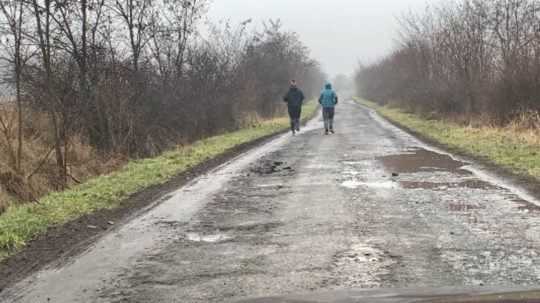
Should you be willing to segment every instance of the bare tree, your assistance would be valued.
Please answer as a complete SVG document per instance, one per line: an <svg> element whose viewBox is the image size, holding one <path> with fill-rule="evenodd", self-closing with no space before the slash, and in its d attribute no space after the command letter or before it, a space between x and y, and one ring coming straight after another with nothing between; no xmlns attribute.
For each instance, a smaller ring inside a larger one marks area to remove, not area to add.
<svg viewBox="0 0 540 303"><path fill-rule="evenodd" d="M284 31L279 21L269 21L261 32L249 31L249 19L236 27L216 25L206 38L198 32L198 26L209 4L207 0L14 0L0 2L3 37L11 36L9 40L0 40L0 50L12 72L19 111L0 116L0 134L9 139L7 161L29 181L43 173L53 188L58 190L80 181L73 173L72 166L77 165L76 142L91 147L100 157L144 157L157 154L165 149L243 126L261 118L272 117L285 111L280 97L293 77L301 83L307 95L318 93L325 76L295 33ZM27 130L44 142L43 153L29 165L21 166L24 116L42 117L38 131L29 120ZM16 128L19 132L15 141L13 133ZM0 157L0 171L5 166ZM19 127L15 127L13 121L18 121Z"/></svg>
<svg viewBox="0 0 540 303"><path fill-rule="evenodd" d="M357 73L357 85L362 92L381 102L399 102L420 111L448 115L458 114L468 116L470 121L482 114L499 123L505 123L521 111L540 109L535 101L540 95L540 65L538 24L540 24L540 2L536 0L498 0L494 1L461 0L428 8L424 15L413 15L402 19L402 42L399 48L385 59L370 66L362 66Z"/></svg>
<svg viewBox="0 0 540 303"><path fill-rule="evenodd" d="M134 71L139 71L139 61L144 49L150 38L149 33L152 9L152 0L115 0L113 8L115 12L116 12L122 23L126 28L128 36L128 42L131 54L132 67Z"/></svg>
<svg viewBox="0 0 540 303"><path fill-rule="evenodd" d="M29 57L29 50L26 44L25 35L24 31L26 26L24 5L22 1L11 0L9 1L0 1L0 8L2 20L1 31L4 38L2 48L5 52L5 56L2 57L7 63L10 69L12 69L13 80L15 87L15 97L17 112L17 132L16 147L13 153L13 167L17 173L21 173L22 154L23 144L23 124L22 85L22 77L26 63ZM2 124L6 130L5 123ZM6 138L9 144L10 139Z"/></svg>

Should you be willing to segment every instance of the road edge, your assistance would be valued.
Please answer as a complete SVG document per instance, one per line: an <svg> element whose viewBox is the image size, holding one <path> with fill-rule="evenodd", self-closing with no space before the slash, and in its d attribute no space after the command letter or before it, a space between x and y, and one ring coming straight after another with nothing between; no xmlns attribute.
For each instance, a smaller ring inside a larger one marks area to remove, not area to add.
<svg viewBox="0 0 540 303"><path fill-rule="evenodd" d="M367 110L373 111L382 119L392 125L414 137L426 144L455 155L468 162L473 162L480 166L480 168L498 177L505 179L512 186L521 188L528 194L538 200L540 200L540 181L529 175L517 173L508 168L503 167L484 157L472 154L455 147L449 146L426 136L421 133L398 122L388 118L380 113L375 109L361 103L354 98L354 102L359 106ZM536 207L535 210L540 211L540 207Z"/></svg>

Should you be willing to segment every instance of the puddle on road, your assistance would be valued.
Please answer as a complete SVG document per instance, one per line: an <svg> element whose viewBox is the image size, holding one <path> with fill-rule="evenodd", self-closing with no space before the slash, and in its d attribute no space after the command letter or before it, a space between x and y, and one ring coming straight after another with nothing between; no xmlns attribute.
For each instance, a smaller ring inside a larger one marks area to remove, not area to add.
<svg viewBox="0 0 540 303"><path fill-rule="evenodd" d="M472 173L462 168L468 163L455 160L448 155L438 153L424 149L412 149L407 152L401 154L385 156L377 158L390 173L397 174L411 174L423 172L447 172L463 176L466 175L472 175ZM399 184L402 188L409 189L420 189L439 190L443 191L449 189L455 188L476 189L497 189L500 188L487 182L476 178L468 178L454 182L435 182L420 180L401 180L400 177Z"/></svg>
<svg viewBox="0 0 540 303"><path fill-rule="evenodd" d="M224 234L204 235L197 233L186 233L185 238L186 240L194 242L199 242L214 243L223 242L232 239L232 237Z"/></svg>
<svg viewBox="0 0 540 303"><path fill-rule="evenodd" d="M466 163L452 159L450 156L433 152L423 149L413 149L408 152L403 154L385 156L377 158L388 170L394 173L412 173L424 171L439 171L441 170L453 172L461 174L470 174L468 171L461 169Z"/></svg>
<svg viewBox="0 0 540 303"><path fill-rule="evenodd" d="M353 169L347 169L343 171L343 174L351 176L356 176L360 174L360 172Z"/></svg>
<svg viewBox="0 0 540 303"><path fill-rule="evenodd" d="M397 188L399 187L397 183L392 181L370 182L363 182L356 180L352 179L354 180L348 180L341 183L341 186L351 189L355 189L361 187L375 188L382 189L392 189Z"/></svg>

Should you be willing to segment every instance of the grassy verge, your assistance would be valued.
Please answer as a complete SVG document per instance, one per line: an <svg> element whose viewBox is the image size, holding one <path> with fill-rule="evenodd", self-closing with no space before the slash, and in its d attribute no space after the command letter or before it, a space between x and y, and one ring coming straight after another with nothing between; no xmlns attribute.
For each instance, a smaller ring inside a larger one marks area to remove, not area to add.
<svg viewBox="0 0 540 303"><path fill-rule="evenodd" d="M526 130L509 127L500 128L494 127L469 127L442 120L427 120L417 115L405 112L399 109L386 106L382 107L372 102L358 99L358 102L377 111L380 115L393 122L417 133L429 139L442 144L454 150L487 160L520 175L528 176L540 180L540 135L537 130Z"/></svg>
<svg viewBox="0 0 540 303"><path fill-rule="evenodd" d="M44 197L37 203L10 207L7 211L0 216L0 260L15 252L36 236L44 232L50 227L63 224L87 214L100 210L116 208L131 195L151 186L162 184L179 174L194 166L219 155L237 146L284 130L288 128L289 123L287 118L279 118L267 121L252 127L201 140L189 146L181 147L154 158L132 161L120 170L110 174L97 177L85 183L65 191L52 193ZM317 108L316 102L310 102L304 108L305 119L312 118Z"/></svg>

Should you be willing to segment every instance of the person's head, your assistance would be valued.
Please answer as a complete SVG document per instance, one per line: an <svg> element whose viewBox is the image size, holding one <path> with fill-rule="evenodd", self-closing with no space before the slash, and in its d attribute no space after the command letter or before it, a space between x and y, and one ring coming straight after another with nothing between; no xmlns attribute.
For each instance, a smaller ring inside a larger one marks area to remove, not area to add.
<svg viewBox="0 0 540 303"><path fill-rule="evenodd" d="M330 84L329 82L325 84L325 89L332 89L332 87L331 82Z"/></svg>
<svg viewBox="0 0 540 303"><path fill-rule="evenodd" d="M290 86L293 87L297 87L297 84L296 79L295 81L294 79L290 81Z"/></svg>

